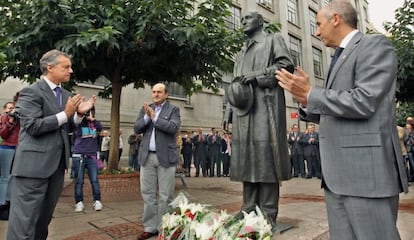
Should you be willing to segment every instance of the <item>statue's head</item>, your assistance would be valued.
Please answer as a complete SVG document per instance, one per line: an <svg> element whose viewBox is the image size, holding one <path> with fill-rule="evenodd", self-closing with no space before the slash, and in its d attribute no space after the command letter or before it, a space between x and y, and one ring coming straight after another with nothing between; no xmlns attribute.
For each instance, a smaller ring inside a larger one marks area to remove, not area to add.
<svg viewBox="0 0 414 240"><path fill-rule="evenodd" d="M241 19L241 23L243 30L245 34L250 35L258 31L260 31L263 29L264 19L263 21L263 16L257 12L252 11L248 11L243 15Z"/></svg>

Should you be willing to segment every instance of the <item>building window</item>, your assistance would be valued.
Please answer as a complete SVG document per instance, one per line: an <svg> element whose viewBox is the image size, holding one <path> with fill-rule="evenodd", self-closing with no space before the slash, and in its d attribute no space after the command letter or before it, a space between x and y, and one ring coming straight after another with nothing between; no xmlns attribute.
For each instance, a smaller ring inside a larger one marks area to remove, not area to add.
<svg viewBox="0 0 414 240"><path fill-rule="evenodd" d="M300 40L290 35L289 36L289 47L291 56L295 66L301 66L302 51L301 50L301 44Z"/></svg>
<svg viewBox="0 0 414 240"><path fill-rule="evenodd" d="M230 10L231 14L231 16L226 17L225 21L226 25L229 29L231 29L235 30L240 28L241 22L241 12L240 8L234 7L236 6L231 6L229 10Z"/></svg>
<svg viewBox="0 0 414 240"><path fill-rule="evenodd" d="M316 16L317 15L316 12L311 9L309 11L310 25L310 29L311 35L316 36L317 25Z"/></svg>
<svg viewBox="0 0 414 240"><path fill-rule="evenodd" d="M313 59L314 73L315 77L323 78L322 73L323 72L322 65L322 51L318 49L313 47L312 49L313 53Z"/></svg>
<svg viewBox="0 0 414 240"><path fill-rule="evenodd" d="M257 0L256 2L263 6L267 8L272 9L272 0Z"/></svg>
<svg viewBox="0 0 414 240"><path fill-rule="evenodd" d="M288 21L296 25L299 25L298 12L298 4L297 0L288 0Z"/></svg>
<svg viewBox="0 0 414 240"><path fill-rule="evenodd" d="M180 85L178 83L172 82L167 82L166 85L168 90L168 94L170 97L181 98L187 99L187 95L184 88Z"/></svg>

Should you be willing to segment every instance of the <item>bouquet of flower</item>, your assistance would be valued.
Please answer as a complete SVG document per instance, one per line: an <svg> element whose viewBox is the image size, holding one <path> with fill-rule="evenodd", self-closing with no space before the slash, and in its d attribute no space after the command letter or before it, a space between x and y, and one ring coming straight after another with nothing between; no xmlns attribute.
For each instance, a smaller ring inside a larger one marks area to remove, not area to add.
<svg viewBox="0 0 414 240"><path fill-rule="evenodd" d="M158 237L158 240L239 240L243 239L248 240L270 240L272 235L271 226L267 221L258 207L254 211L246 212L242 212L242 217L229 215L226 211L215 212L210 210L207 205L189 203L187 197L181 192L174 201L170 205L172 209L162 216L162 227L161 232Z"/></svg>

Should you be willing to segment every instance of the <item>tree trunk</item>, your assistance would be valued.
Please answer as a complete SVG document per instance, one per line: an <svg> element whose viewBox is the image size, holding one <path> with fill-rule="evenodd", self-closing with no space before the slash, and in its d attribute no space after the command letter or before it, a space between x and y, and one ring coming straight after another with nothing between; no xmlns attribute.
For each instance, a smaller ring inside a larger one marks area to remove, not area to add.
<svg viewBox="0 0 414 240"><path fill-rule="evenodd" d="M112 83L112 94L111 111L111 115L110 119L111 125L110 133L111 133L110 147L108 159L109 165L109 171L115 170L119 170L119 141L120 119L120 103L122 87L122 82L121 75L120 66L118 65L115 70Z"/></svg>

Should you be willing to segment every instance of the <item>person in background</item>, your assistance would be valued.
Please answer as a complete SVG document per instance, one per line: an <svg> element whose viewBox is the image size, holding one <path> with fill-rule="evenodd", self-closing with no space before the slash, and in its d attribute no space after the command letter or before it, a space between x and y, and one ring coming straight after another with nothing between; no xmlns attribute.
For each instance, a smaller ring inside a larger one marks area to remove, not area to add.
<svg viewBox="0 0 414 240"><path fill-rule="evenodd" d="M231 150L231 137L229 133L225 132L221 140L221 149L223 156L223 176L228 177L230 176L230 168Z"/></svg>
<svg viewBox="0 0 414 240"><path fill-rule="evenodd" d="M140 112L135 123L134 128L135 133L143 135L140 152L138 158L139 163L141 167L140 175L141 193L144 203L143 218L144 232L138 235L137 239L142 240L150 238L157 235L161 225L161 218L166 211L168 205L172 200L175 188L175 176L177 164L179 163L179 149L177 143L177 134L181 126L180 109L167 101L168 91L165 84L159 83L152 87L152 104L145 103Z"/></svg>
<svg viewBox="0 0 414 240"><path fill-rule="evenodd" d="M122 161L121 160L121 158L123 150L124 143L122 133L123 132L122 129L119 129L119 150L118 154L119 152L119 157L118 162Z"/></svg>
<svg viewBox="0 0 414 240"><path fill-rule="evenodd" d="M103 130L101 133L102 138L101 141L100 157L101 161L105 163L108 168L108 162L109 150L110 138L109 134L107 130Z"/></svg>
<svg viewBox="0 0 414 240"><path fill-rule="evenodd" d="M319 151L319 135L315 130L315 125L313 124L309 124L307 128L307 132L305 133L300 141L303 145L304 150L304 156L306 160L307 164L307 173L306 178L310 178L315 177L321 179L321 171Z"/></svg>
<svg viewBox="0 0 414 240"><path fill-rule="evenodd" d="M68 82L73 71L70 56L58 50L51 50L43 54L39 63L42 74L38 81L20 91L15 111L19 117L20 125L19 140L12 169L12 177L11 202L7 238L9 240L33 239L40 240L48 239L48 227L51 221L56 204L63 188L65 170L69 167L70 148L71 148L68 135L70 123L80 123L85 113L91 109L96 100L96 96L92 96L89 100L79 94L74 94L62 88L62 83Z"/></svg>
<svg viewBox="0 0 414 240"><path fill-rule="evenodd" d="M408 139L408 135L407 133L403 127L397 125L397 128L399 140L402 152L404 162L407 175L408 180L409 178L409 170L407 165L407 161L408 155L407 149L405 144Z"/></svg>
<svg viewBox="0 0 414 240"><path fill-rule="evenodd" d="M302 140L303 140L304 136L304 134L299 131L299 128L297 124L294 124L291 131L288 134L288 142L290 146L290 154L292 163L293 177L298 177L299 175L303 178L307 177L306 176L304 157L304 148Z"/></svg>
<svg viewBox="0 0 414 240"><path fill-rule="evenodd" d="M409 182L412 182L414 178L414 134L413 130L414 126L412 123L407 123L405 127L405 131L406 135L405 144L406 147L408 164L406 165L409 165L409 170L407 170L407 174Z"/></svg>
<svg viewBox="0 0 414 240"><path fill-rule="evenodd" d="M0 145L0 212L0 220L8 220L9 215L10 201L10 188L11 190L10 172L15 152L16 146L17 146L20 127L20 123L17 115L14 110L15 108L15 102L7 102L3 107L3 114L1 115L0 130L0 135L3 141Z"/></svg>
<svg viewBox="0 0 414 240"><path fill-rule="evenodd" d="M218 131L214 128L211 129L212 132L207 138L209 160L209 177L214 177L214 173L215 167L216 165L216 171L217 177L221 177L221 157L220 159L221 138L217 132Z"/></svg>
<svg viewBox="0 0 414 240"><path fill-rule="evenodd" d="M139 147L142 139L142 135L133 133L128 137L129 149L129 167L135 170L135 171L139 171L140 170L140 166L138 163L138 159Z"/></svg>
<svg viewBox="0 0 414 240"><path fill-rule="evenodd" d="M182 140L183 143L181 152L184 160L183 167L186 171L186 177L191 177L191 173L190 175L191 169L191 161L193 153L193 146L192 139L192 135L190 131L187 131L186 135L185 136Z"/></svg>
<svg viewBox="0 0 414 240"><path fill-rule="evenodd" d="M355 239L396 240L401 238L397 226L399 196L400 192L408 192L408 184L396 127L395 95L397 74L397 60L395 50L387 37L381 34L364 34L357 30L357 12L349 1L332 1L318 12L316 18L317 28L316 33L327 47L336 48L324 86L311 86L311 76L298 67L296 75L283 70L276 71L276 77L279 85L289 92L300 104L300 116L302 120L319 123L319 139L323 178L322 185L324 189L328 218L330 239Z"/></svg>
<svg viewBox="0 0 414 240"><path fill-rule="evenodd" d="M99 182L97 177L98 173L98 161L102 161L97 158L99 148L99 133L102 129L102 125L99 121L95 119L95 108L93 107L80 124L76 126L74 133L74 144L72 150L72 170L75 174L74 196L75 198L75 212L83 212L84 208L83 188L84 182L85 169L87 169L88 176L92 189L93 199L94 201L93 206L95 211L100 211L103 207L101 200L101 196Z"/></svg>
<svg viewBox="0 0 414 240"><path fill-rule="evenodd" d="M200 169L201 166L202 173L203 177L207 177L207 172L209 171L206 169L210 167L206 165L207 161L207 153L208 155L207 146L207 136L203 134L203 129L199 127L197 135L196 133L192 139L192 141L194 148L193 157L194 155L194 165L196 170L195 173L195 177L199 177Z"/></svg>

